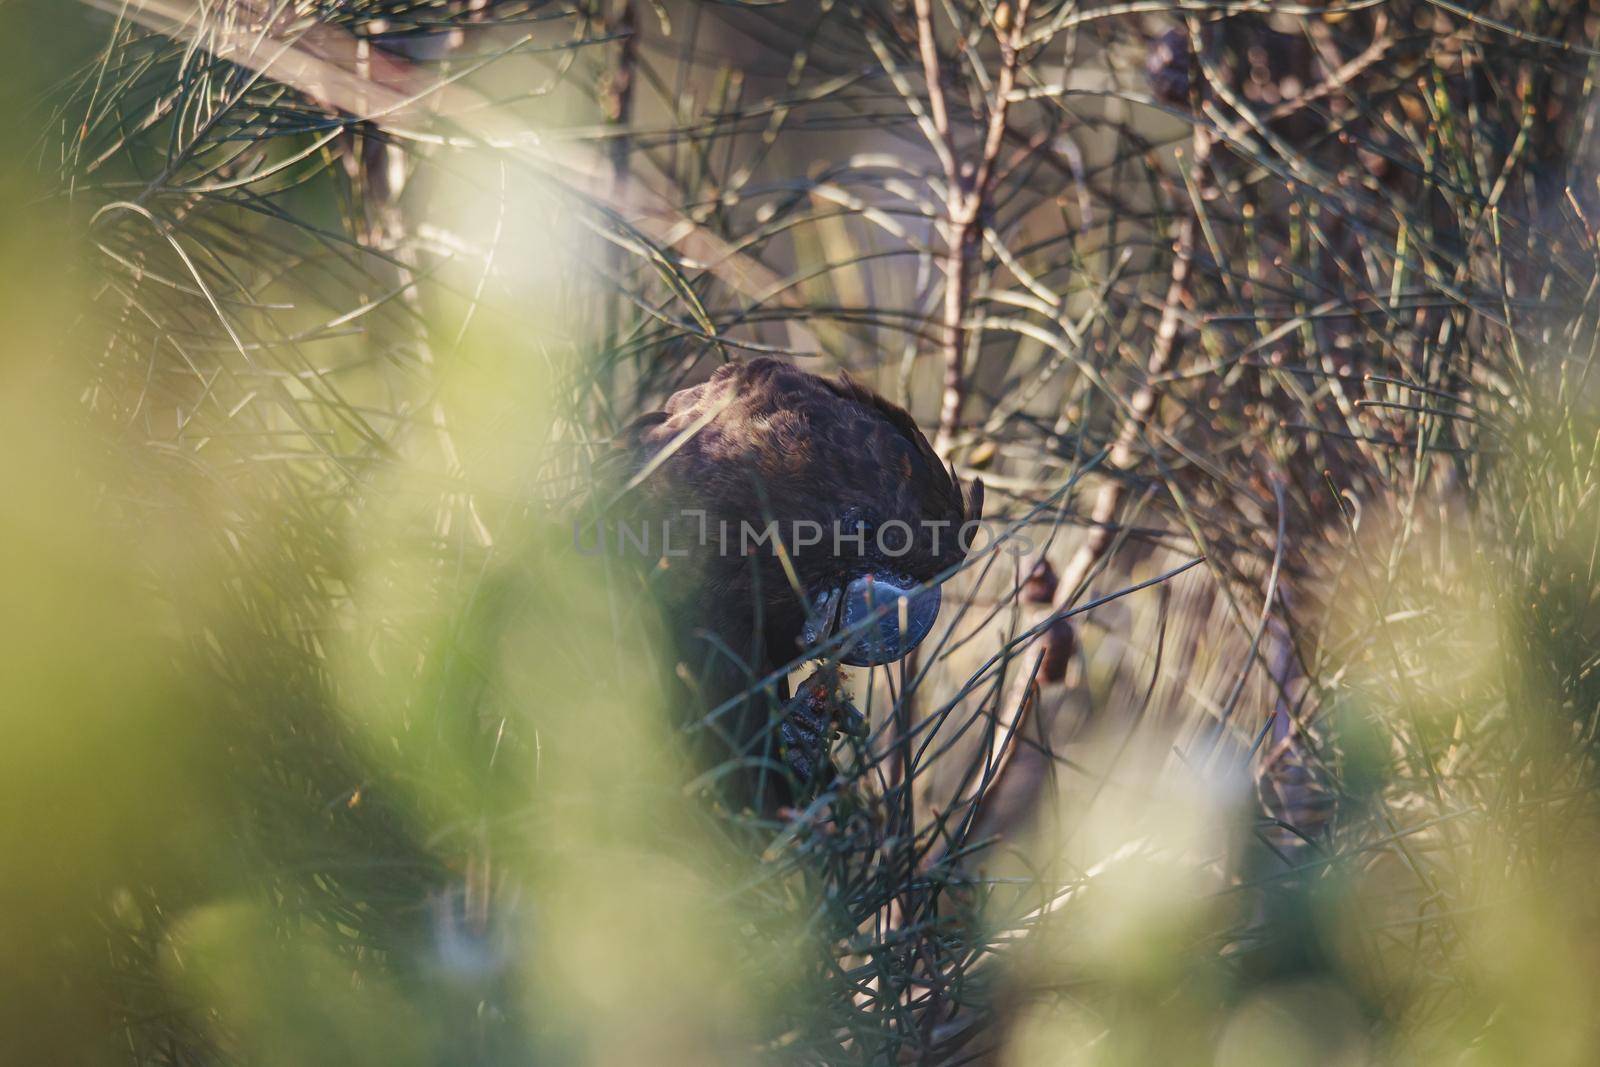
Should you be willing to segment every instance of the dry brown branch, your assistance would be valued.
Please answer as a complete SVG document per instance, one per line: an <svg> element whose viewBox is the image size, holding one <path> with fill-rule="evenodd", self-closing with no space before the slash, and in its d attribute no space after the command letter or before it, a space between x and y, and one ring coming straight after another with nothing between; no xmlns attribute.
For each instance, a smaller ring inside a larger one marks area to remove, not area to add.
<svg viewBox="0 0 1600 1067"><path fill-rule="evenodd" d="M638 45L637 17L632 0L608 1L601 6L597 21L602 34L617 36L615 46L608 46L607 64L599 89L602 118L608 124L619 128L624 132L608 140L614 185L621 186L626 183L631 142L626 132L631 124Z"/></svg>
<svg viewBox="0 0 1600 1067"><path fill-rule="evenodd" d="M1158 410L1163 384L1180 357L1184 309L1190 300L1190 281L1201 230L1198 204L1183 214L1174 239L1174 256L1152 348L1145 367L1145 379L1131 397L1108 456L1111 475L1097 491L1091 510L1087 535L1058 578L1048 615L1058 615L1070 608L1115 541L1116 520L1124 508L1141 445ZM1034 810L1033 797L1046 779L1048 754L1032 748L1017 748L975 801L978 810L973 823L987 836L1003 834ZM1026 675L1001 705L1003 720L996 725L1001 736L1010 736L1022 727L1022 716L1040 703L1039 683ZM1210 128L1197 122L1191 140L1191 169L1198 196L1202 202L1210 185L1210 162L1214 140ZM1062 625L1049 627L1042 636L1042 662L1065 664L1075 643L1075 628L1064 620ZM1041 736L1048 731L1047 724L1039 723Z"/></svg>
<svg viewBox="0 0 1600 1067"><path fill-rule="evenodd" d="M1192 134L1190 167L1199 204L1183 214L1174 239L1174 258L1143 383L1131 397L1108 457L1109 478L1099 488L1092 503L1088 533L1059 576L1048 612L1054 615L1069 608L1111 549L1131 485L1127 477L1136 464L1146 433L1157 413L1165 380L1169 380L1179 360L1184 310L1190 299L1190 283L1201 232L1200 210L1213 185L1210 162L1216 137L1208 126L1197 121ZM1047 758L1040 751L1022 748L1009 751L977 801L979 813L975 821L985 835L1002 834L1034 806L1018 793L1032 794L1043 779L1042 768L1024 766ZM1331 73L1323 82L1276 107L1267 118L1277 120L1297 113L1315 101L1336 93L1389 53L1393 43L1386 16L1379 13L1371 46ZM1026 715L1040 704L1039 684L1025 677L1001 705L1000 737L1010 737L1023 726ZM1066 662L1076 640L1070 624L1046 630L1041 655L1044 662Z"/></svg>
<svg viewBox="0 0 1600 1067"><path fill-rule="evenodd" d="M1014 14L1005 2L996 9L995 28L1001 56L994 95L990 102L983 141L977 159L963 162L951 131L930 0L916 0L915 7L918 46L927 87L935 150L945 170L947 240L943 263L945 279L940 350L943 367L943 389L935 448L943 455L949 455L966 401L965 349L967 342L965 320L980 229L979 222L987 210L997 173L997 162L1005 140L1009 109L1020 61L1031 0L1018 0Z"/></svg>

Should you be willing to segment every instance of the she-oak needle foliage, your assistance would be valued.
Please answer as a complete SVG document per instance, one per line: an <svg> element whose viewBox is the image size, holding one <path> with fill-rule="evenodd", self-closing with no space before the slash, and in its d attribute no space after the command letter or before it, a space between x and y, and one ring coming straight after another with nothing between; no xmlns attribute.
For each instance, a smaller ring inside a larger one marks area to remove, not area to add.
<svg viewBox="0 0 1600 1067"><path fill-rule="evenodd" d="M0 828L0 1036L10 1063L617 1063L1592 1064L1600 1050L1592 1000L1599 969L1600 584L1599 196L1595 80L1600 14L1590 2L1370 0L1302 4L936 0L752 4L627 0L16 0L6 6L0 370L0 765L9 788ZM963 479L984 477L993 536L948 585L941 621L914 658L850 678L869 736L837 745L838 780L783 812L731 806L666 692L675 679L636 573L576 548L572 523L618 428L725 361L762 354L854 375L911 409Z"/></svg>

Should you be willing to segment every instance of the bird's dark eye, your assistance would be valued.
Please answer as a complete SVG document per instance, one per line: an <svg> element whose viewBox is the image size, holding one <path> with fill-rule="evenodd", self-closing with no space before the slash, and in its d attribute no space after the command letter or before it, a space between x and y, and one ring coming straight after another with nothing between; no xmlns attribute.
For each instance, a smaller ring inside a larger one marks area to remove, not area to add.
<svg viewBox="0 0 1600 1067"><path fill-rule="evenodd" d="M834 540L843 570L850 570L850 564L870 555L875 542L877 528L860 507L852 506L844 511L839 518Z"/></svg>
<svg viewBox="0 0 1600 1067"><path fill-rule="evenodd" d="M863 509L857 506L851 506L842 513L838 521L841 530L853 533L860 529L870 531L876 527L870 520Z"/></svg>

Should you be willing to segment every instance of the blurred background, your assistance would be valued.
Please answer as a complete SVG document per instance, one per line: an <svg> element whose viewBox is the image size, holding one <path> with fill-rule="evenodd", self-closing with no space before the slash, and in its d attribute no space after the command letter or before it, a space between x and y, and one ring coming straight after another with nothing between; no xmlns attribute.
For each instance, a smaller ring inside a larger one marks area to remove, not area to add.
<svg viewBox="0 0 1600 1067"><path fill-rule="evenodd" d="M989 1063L1002 1064L1592 1064L1598 1057L1600 755L1600 384L1591 379L1600 314L1595 72L1600 14L1588 1L1366 0L1306 4L945 0L749 4L638 0L8 0L4 19L0 388L0 946L0 1047L11 1064ZM801 811L731 810L663 691L658 621L614 562L573 552L571 527L613 433L725 361L760 354L854 374L910 409L963 476L985 479L992 537L954 580L936 631L910 660L850 679L871 735L839 745L840 779Z"/></svg>

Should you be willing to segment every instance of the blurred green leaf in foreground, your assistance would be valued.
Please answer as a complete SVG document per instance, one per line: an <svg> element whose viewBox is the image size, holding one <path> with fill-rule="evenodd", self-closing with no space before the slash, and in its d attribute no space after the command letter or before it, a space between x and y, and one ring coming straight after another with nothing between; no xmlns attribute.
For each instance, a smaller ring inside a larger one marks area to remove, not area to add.
<svg viewBox="0 0 1600 1067"><path fill-rule="evenodd" d="M6 3L0 242L0 819L0 1061L22 1064L611 1063L1591 1064L1600 1058L1597 780L1600 514L1593 4L1428 2L1280 5L538 3L502 0L74 4ZM984 472L997 515L1037 536L1038 558L979 558L920 661L856 678L872 737L844 752L839 792L781 818L719 805L669 702L649 601L606 560L573 553L568 521L615 429L723 359L758 351L860 374L921 414L956 464Z"/></svg>

